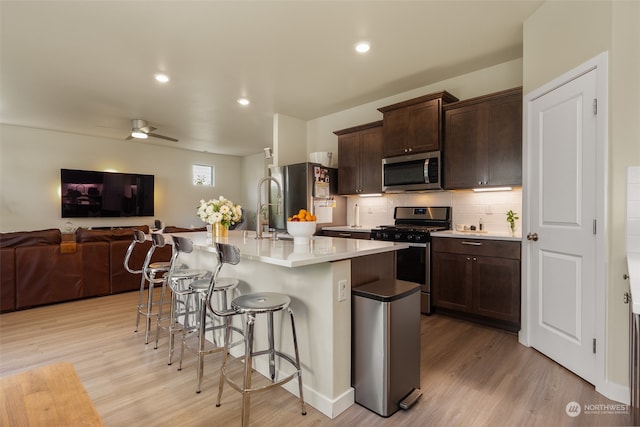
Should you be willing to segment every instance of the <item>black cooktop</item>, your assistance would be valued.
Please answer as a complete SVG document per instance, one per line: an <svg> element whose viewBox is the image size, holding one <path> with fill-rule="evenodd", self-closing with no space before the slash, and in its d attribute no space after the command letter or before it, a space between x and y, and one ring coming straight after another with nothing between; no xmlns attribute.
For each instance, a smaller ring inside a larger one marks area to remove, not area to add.
<svg viewBox="0 0 640 427"><path fill-rule="evenodd" d="M451 228L451 207L396 207L394 211L395 225L384 225L372 230L372 239L377 240L416 243L426 243L430 241L430 232L437 231L446 230Z"/></svg>

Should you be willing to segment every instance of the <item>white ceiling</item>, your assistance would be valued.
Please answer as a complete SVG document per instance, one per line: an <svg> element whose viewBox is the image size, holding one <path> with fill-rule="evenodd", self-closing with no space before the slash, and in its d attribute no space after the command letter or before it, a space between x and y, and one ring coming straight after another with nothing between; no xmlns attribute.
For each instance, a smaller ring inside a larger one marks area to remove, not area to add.
<svg viewBox="0 0 640 427"><path fill-rule="evenodd" d="M543 0L481 1L184 1L0 1L0 119L2 123L118 139L128 137L132 119L144 119L157 128L156 132L180 139L175 143L152 138L144 142L223 154L244 155L260 152L272 143L272 118L277 113L309 120L522 56L522 22L541 4ZM352 47L359 40L369 40L372 47L367 55L356 54ZM152 78L156 72L167 72L172 81L162 86ZM242 107L235 102L242 95L252 100L248 107Z"/></svg>

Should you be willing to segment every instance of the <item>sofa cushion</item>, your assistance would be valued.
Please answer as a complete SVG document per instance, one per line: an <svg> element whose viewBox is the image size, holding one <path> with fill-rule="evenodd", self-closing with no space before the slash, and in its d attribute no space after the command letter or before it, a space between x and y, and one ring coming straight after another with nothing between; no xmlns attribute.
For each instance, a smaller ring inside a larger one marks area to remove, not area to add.
<svg viewBox="0 0 640 427"><path fill-rule="evenodd" d="M174 233L193 232L206 231L206 225L205 227L197 228L186 228L174 226L165 226L163 230L163 233Z"/></svg>
<svg viewBox="0 0 640 427"><path fill-rule="evenodd" d="M59 229L44 229L46 230L27 231L0 233L0 248L12 247L17 248L17 247L32 246L57 245L61 243L61 233Z"/></svg>
<svg viewBox="0 0 640 427"><path fill-rule="evenodd" d="M78 249L81 253L82 261L82 276L84 296L89 297L107 295L110 293L110 263L109 258L110 244L106 242L86 242L78 245Z"/></svg>
<svg viewBox="0 0 640 427"><path fill-rule="evenodd" d="M15 248L16 266L16 308L18 309L58 302L78 299L84 297L82 278L82 256L80 251L75 253L61 254L59 245L51 245L47 246L34 246Z"/></svg>
<svg viewBox="0 0 640 427"><path fill-rule="evenodd" d="M11 311L15 310L16 287L15 284L15 250L12 248L1 248L0 253L0 312Z"/></svg>
<svg viewBox="0 0 640 427"><path fill-rule="evenodd" d="M76 240L78 243L89 242L96 242L100 241L104 242L108 242L120 240L124 240L133 241L133 230L136 229L140 230L147 234L149 233L149 228L146 224L142 226L135 226L127 228L122 228L110 230L98 230L79 228L76 231Z"/></svg>

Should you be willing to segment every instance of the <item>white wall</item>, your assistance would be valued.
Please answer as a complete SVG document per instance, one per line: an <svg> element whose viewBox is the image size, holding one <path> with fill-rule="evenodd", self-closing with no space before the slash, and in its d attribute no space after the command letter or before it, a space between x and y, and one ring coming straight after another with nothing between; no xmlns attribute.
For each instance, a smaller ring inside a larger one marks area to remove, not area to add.
<svg viewBox="0 0 640 427"><path fill-rule="evenodd" d="M307 161L306 133L306 122L297 118L280 114L275 114L273 126L273 165L280 166L301 163Z"/></svg>
<svg viewBox="0 0 640 427"><path fill-rule="evenodd" d="M333 163L337 164L337 136L332 132L339 130L383 119L382 114L376 109L382 107L428 94L445 90L461 100L467 99L515 87L522 86L522 59L516 59L485 69L452 78L349 109L315 119L307 122L307 152L328 151L333 153Z"/></svg>
<svg viewBox="0 0 640 427"><path fill-rule="evenodd" d="M628 288L628 283L621 278L626 271L624 248L625 204L625 173L627 166L640 164L640 88L638 78L640 74L640 1L546 1L524 24L524 46L523 87L526 94L602 52L609 51L609 87L608 190L607 223L608 237L607 314L606 373L607 381L624 385L628 384L628 307L622 301L622 295Z"/></svg>
<svg viewBox="0 0 640 427"><path fill-rule="evenodd" d="M194 215L200 199L224 196L239 204L244 204L246 199L241 176L242 159L238 157L216 155L149 145L140 142L115 140L0 124L0 232L57 228L63 229L68 220L74 225L87 227L134 225L144 224L153 225L154 219L160 219L167 225L200 227L204 224ZM134 218L98 218L62 219L59 192L61 168L155 174L155 216ZM192 186L192 167L194 163L215 165L215 188Z"/></svg>
<svg viewBox="0 0 640 427"><path fill-rule="evenodd" d="M262 152L254 155L243 157L243 189L245 204L244 206L245 212L246 229L255 230L256 224L256 215L258 198L257 185L260 179L268 175L268 166L272 159L265 159L264 153Z"/></svg>

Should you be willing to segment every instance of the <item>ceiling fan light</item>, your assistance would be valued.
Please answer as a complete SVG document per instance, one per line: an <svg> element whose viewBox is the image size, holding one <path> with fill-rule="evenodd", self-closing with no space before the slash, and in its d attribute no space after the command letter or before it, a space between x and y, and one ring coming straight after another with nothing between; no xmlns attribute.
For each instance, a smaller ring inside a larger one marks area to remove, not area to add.
<svg viewBox="0 0 640 427"><path fill-rule="evenodd" d="M138 139L147 139L148 137L149 136L145 133L137 130L133 130L131 134L132 137Z"/></svg>

